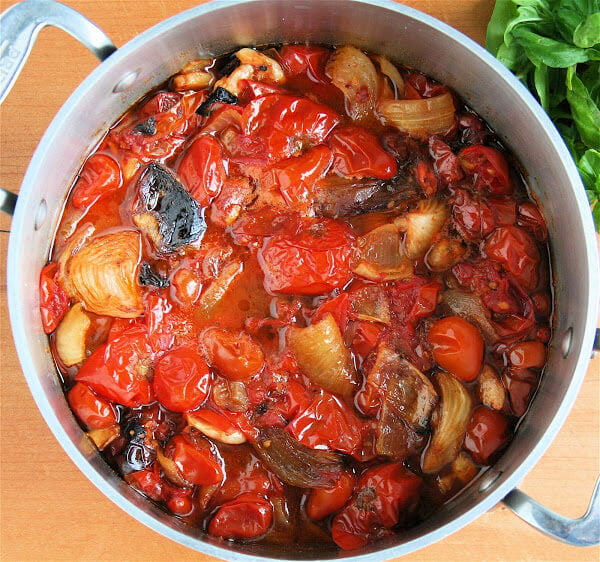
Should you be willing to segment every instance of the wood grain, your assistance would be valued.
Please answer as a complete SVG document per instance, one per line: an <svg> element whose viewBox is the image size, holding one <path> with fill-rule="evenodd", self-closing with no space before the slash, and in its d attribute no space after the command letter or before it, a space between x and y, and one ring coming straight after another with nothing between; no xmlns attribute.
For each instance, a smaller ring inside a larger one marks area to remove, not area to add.
<svg viewBox="0 0 600 562"><path fill-rule="evenodd" d="M152 560L207 561L213 559L176 544L148 529L117 508L83 476L63 451L40 416L27 387L18 362L10 330L6 299L6 254L11 223L8 217L0 216L0 559L4 561L49 560ZM69 95L97 64L95 58L71 37L55 29L43 30L18 83L0 109L0 185L17 193L32 153L52 118ZM583 513L600 469L599 433L600 421L600 357L591 361L587 376L573 409L557 439L522 484L521 488L542 503L566 516L577 517ZM408 561L429 560L472 560L505 561L538 560L559 561L600 559L600 548L578 549L555 542L527 526L503 506L497 506L463 529L439 542L403 558ZM119 45L167 17L200 3L188 0L167 1L159 0L66 0L70 5L92 19ZM482 44L493 0L413 0L404 2L447 22ZM2 1L0 7L2 11L14 3Z"/></svg>

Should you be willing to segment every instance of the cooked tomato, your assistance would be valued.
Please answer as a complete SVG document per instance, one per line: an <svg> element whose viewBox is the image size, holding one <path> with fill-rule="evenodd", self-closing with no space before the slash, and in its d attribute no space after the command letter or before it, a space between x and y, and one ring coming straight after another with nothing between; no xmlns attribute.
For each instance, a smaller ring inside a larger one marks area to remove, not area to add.
<svg viewBox="0 0 600 562"><path fill-rule="evenodd" d="M490 460L508 443L511 437L511 426L508 418L500 412L484 406L479 406L474 411L465 436L464 447L471 455L475 462L486 465L490 464Z"/></svg>
<svg viewBox="0 0 600 562"><path fill-rule="evenodd" d="M351 409L335 396L325 392L321 395L315 397L311 404L294 419L290 423L286 429L301 443L314 449L329 449L338 450L350 454L360 445L362 438L361 422L354 414Z"/></svg>
<svg viewBox="0 0 600 562"><path fill-rule="evenodd" d="M326 218L316 219L305 217L294 220L284 230L265 240L258 254L259 263L264 275L264 285L266 290L272 293L311 295L325 294L345 285L352 277L350 265L354 235L348 226L340 222Z"/></svg>
<svg viewBox="0 0 600 562"><path fill-rule="evenodd" d="M460 379L466 381L475 380L482 368L484 349L484 342L480 332L474 325L457 316L450 316L438 320L431 325L428 335L428 339L431 346L434 359L437 364Z"/></svg>
<svg viewBox="0 0 600 562"><path fill-rule="evenodd" d="M318 145L302 155L282 161L274 168L274 172L278 187L289 206L296 210L307 210L314 197L314 184L325 175L331 165L332 157L330 149L324 145Z"/></svg>
<svg viewBox="0 0 600 562"><path fill-rule="evenodd" d="M100 429L109 427L117 423L115 410L111 402L98 396L85 384L78 382L69 390L67 396L69 405L83 425L90 429Z"/></svg>
<svg viewBox="0 0 600 562"><path fill-rule="evenodd" d="M546 359L546 347L541 341L524 341L512 344L507 351L507 358L510 365L514 368L520 369L541 368L544 366Z"/></svg>
<svg viewBox="0 0 600 562"><path fill-rule="evenodd" d="M153 469L145 469L129 473L125 477L126 481L135 488L141 491L149 497L156 501L164 499L164 493L165 483L162 477L159 475L158 464L155 464Z"/></svg>
<svg viewBox="0 0 600 562"><path fill-rule="evenodd" d="M533 289L537 286L539 277L538 267L540 262L540 253L534 240L521 228L514 226L503 226L495 229L485 241L485 252L491 258L498 261L527 289Z"/></svg>
<svg viewBox="0 0 600 562"><path fill-rule="evenodd" d="M189 347L180 347L165 353L156 364L154 371L153 387L157 398L167 409L176 412L182 412L195 409L204 401L208 393L211 379L211 375L208 366L202 357L196 350Z"/></svg>
<svg viewBox="0 0 600 562"><path fill-rule="evenodd" d="M415 169L415 176L426 197L431 197L436 194L438 187L438 181L431 163L427 160L422 159L418 162Z"/></svg>
<svg viewBox="0 0 600 562"><path fill-rule="evenodd" d="M541 242L546 241L548 236L547 227L543 217L538 207L531 201L524 201L519 203L518 208L517 225L523 228L533 235L535 239Z"/></svg>
<svg viewBox="0 0 600 562"><path fill-rule="evenodd" d="M165 448L165 454L173 460L182 477L189 483L202 486L216 484L222 481L224 475L220 460L212 444L206 439L197 435L192 439L188 434L179 434L172 437Z"/></svg>
<svg viewBox="0 0 600 562"><path fill-rule="evenodd" d="M106 154L102 153L95 153L87 159L79 175L79 178L75 185L71 200L74 206L80 209L84 209L90 205L103 195L119 188L122 184L122 180L120 166L113 158Z"/></svg>
<svg viewBox="0 0 600 562"><path fill-rule="evenodd" d="M429 140L429 151L434 161L434 169L440 179L447 184L460 181L464 176L458 157L452 151L449 145L436 136L432 136Z"/></svg>
<svg viewBox="0 0 600 562"><path fill-rule="evenodd" d="M340 116L328 106L310 100L306 98L287 95L274 94L261 97L251 101L245 109L243 115L243 129L244 133L262 141L264 149L270 159L276 161L293 156L297 156L312 146L323 143L331 131L340 121Z"/></svg>
<svg viewBox="0 0 600 562"><path fill-rule="evenodd" d="M69 308L69 297L59 284L57 279L59 268L58 263L52 262L44 267L40 274L39 290L40 294L40 310L43 328L45 333L49 334L55 330Z"/></svg>
<svg viewBox="0 0 600 562"><path fill-rule="evenodd" d="M246 380L260 371L264 364L264 354L260 346L246 332L217 328L209 328L202 333L202 345L207 356L209 363L223 376L231 380Z"/></svg>
<svg viewBox="0 0 600 562"><path fill-rule="evenodd" d="M355 126L337 127L328 138L328 144L333 154L333 167L337 173L345 177L354 178L374 177L382 179L390 179L397 173L397 164L395 158L384 149L376 136L362 127Z"/></svg>
<svg viewBox="0 0 600 562"><path fill-rule="evenodd" d="M337 545L346 550L360 548L376 538L382 538L391 534L391 529L415 508L423 482L421 478L408 470L401 463L389 463L367 469L359 479L353 500L334 517L332 524L332 536Z"/></svg>
<svg viewBox="0 0 600 562"><path fill-rule="evenodd" d="M314 520L321 520L339 510L345 505L352 495L356 481L356 477L351 472L343 472L334 487L330 488L315 488L310 491L306 505L306 512L309 517Z"/></svg>
<svg viewBox="0 0 600 562"><path fill-rule="evenodd" d="M152 402L154 398L154 392L149 378L151 350L146 331L143 326L133 325L111 339L107 343L100 346L87 358L76 375L76 380L85 383L101 396L124 406L135 407Z"/></svg>
<svg viewBox="0 0 600 562"><path fill-rule="evenodd" d="M510 178L509 167L506 159L502 153L496 149L488 146L480 145L473 145L461 149L458 155L461 165L465 172L473 178L475 187L485 189L494 194L512 194L514 187Z"/></svg>
<svg viewBox="0 0 600 562"><path fill-rule="evenodd" d="M258 537L266 532L271 525L273 514L273 508L270 502L260 495L253 493L244 493L237 498L221 505L209 523L208 530L209 534L227 539L248 539Z"/></svg>
<svg viewBox="0 0 600 562"><path fill-rule="evenodd" d="M286 74L293 76L301 74L305 74L315 82L321 82L325 83L327 79L325 75L325 63L332 53L329 49L322 47L310 45L285 45L279 50L280 62Z"/></svg>
<svg viewBox="0 0 600 562"><path fill-rule="evenodd" d="M220 142L211 135L201 135L195 140L187 151L179 164L178 173L183 183L188 189L193 198L203 207L207 206L213 198L220 193L226 173L223 152Z"/></svg>

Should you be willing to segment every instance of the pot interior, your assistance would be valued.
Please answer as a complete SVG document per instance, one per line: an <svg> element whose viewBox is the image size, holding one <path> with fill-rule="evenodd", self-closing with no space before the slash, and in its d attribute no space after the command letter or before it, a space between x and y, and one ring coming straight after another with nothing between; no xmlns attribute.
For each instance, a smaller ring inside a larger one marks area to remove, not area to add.
<svg viewBox="0 0 600 562"><path fill-rule="evenodd" d="M401 555L448 535L494 505L525 476L559 429L582 381L590 355L598 305L598 262L594 231L585 195L569 153L540 107L506 70L472 41L432 18L396 3L328 0L259 0L243 2L218 2L206 4L172 18L141 35L112 55L79 87L56 117L36 151L22 187L9 248L9 299L13 329L22 366L35 399L56 437L83 472L113 501L146 524L181 543L219 557L236 560L261 556L292 559L366 558L371 560ZM150 89L163 82L189 59L226 53L240 46L275 44L283 42L353 44L413 66L456 90L496 131L521 162L528 183L545 216L549 230L555 294L554 334L548 364L539 391L513 442L498 463L435 516L392 541L347 554L258 546L226 546L182 525L133 491L110 470L83 434L64 400L39 317L38 278L41 267L45 264L62 209L65 195L84 159L113 121Z"/></svg>

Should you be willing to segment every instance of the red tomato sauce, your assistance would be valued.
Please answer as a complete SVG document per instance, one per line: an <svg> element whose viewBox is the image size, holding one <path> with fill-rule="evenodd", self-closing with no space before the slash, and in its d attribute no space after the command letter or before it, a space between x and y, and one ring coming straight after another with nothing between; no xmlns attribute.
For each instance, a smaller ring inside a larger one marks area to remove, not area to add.
<svg viewBox="0 0 600 562"><path fill-rule="evenodd" d="M493 464L508 446L535 393L544 368L551 331L552 300L546 224L512 158L492 130L449 89L409 67L351 47L288 45L259 51L247 49L213 61L194 61L121 117L84 164L67 200L50 259L40 276L41 315L72 412L105 459L133 488L203 532L231 541L301 544L303 548L354 549L399 533L425 519Z"/></svg>

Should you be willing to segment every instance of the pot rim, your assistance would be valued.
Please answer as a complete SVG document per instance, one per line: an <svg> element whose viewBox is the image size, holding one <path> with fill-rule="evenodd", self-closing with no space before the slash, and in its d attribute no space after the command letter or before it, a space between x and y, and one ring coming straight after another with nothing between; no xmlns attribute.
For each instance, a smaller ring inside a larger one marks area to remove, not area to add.
<svg viewBox="0 0 600 562"><path fill-rule="evenodd" d="M27 301L26 294L33 289L19 277L18 260L23 251L20 233L31 225L32 217L25 214L26 202L36 198L32 188L42 170L45 155L52 144L60 141L63 122L69 119L74 107L84 98L93 94L98 80L118 64L129 57L145 45L185 22L236 4L260 3L264 0L241 0L234 3L223 0L214 0L175 15L142 32L119 49L93 71L76 89L61 108L46 131L32 158L22 184L14 217L9 244L7 269L9 310L14 339L22 369L36 404L55 437L71 459L95 486L121 508L152 529L188 547L199 550L197 542L201 542L203 552L218 557L226 556L231 560L257 560L255 556L211 543L203 537L195 538L163 523L151 515L124 494L121 480L108 480L74 442L58 419L45 391L28 350L28 342L36 338L30 327L24 324L20 304ZM456 531L490 509L519 484L544 453L557 434L569 412L585 376L587 361L592 352L599 302L597 280L600 276L595 231L581 179L564 141L542 108L525 87L506 68L481 46L457 30L429 15L407 6L386 0L345 0L346 3L374 5L378 7L400 13L434 28L452 41L457 41L482 61L518 94L560 154L572 187L586 239L586 254L589 264L589 306L576 367L555 415L538 442L529 452L524 461L507 474L502 474L473 506L449 522L418 537L382 550L371 548L365 554L353 555L350 551L343 559L359 561L380 560L382 556L398 556L421 548Z"/></svg>

